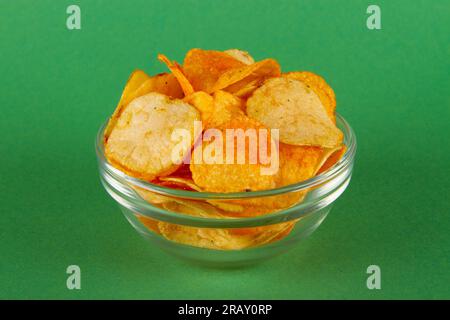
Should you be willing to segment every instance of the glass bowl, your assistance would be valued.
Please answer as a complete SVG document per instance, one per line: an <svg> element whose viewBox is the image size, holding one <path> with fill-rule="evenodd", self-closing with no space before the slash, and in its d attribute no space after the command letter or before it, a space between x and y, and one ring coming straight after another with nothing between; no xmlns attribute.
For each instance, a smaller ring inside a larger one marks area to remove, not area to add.
<svg viewBox="0 0 450 320"><path fill-rule="evenodd" d="M96 141L96 149L101 181L105 189L118 204L126 218L139 233L155 245L176 256L193 262L222 267L239 266L262 261L286 251L315 231L331 210L333 203L344 191L348 185L351 177L356 149L356 139L353 131L343 117L337 114L336 119L337 125L344 134L344 142L347 148L341 159L333 166L313 178L294 184L275 189L260 191L232 193L219 193L199 192L172 188L131 177L112 166L105 158L103 144L103 133L106 123L99 129Z"/></svg>

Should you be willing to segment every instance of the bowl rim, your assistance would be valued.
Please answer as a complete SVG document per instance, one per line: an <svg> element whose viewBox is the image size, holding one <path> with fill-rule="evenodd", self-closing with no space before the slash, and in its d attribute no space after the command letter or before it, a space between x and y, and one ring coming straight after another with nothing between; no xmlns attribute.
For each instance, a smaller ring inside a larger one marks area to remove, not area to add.
<svg viewBox="0 0 450 320"><path fill-rule="evenodd" d="M344 142L347 148L344 154L338 162L323 172L309 179L296 183L277 188L264 190L244 192L219 193L213 192L203 192L175 189L159 185L137 178L128 175L110 164L106 158L104 152L103 133L108 123L108 119L103 123L97 133L95 144L96 152L98 159L105 169L115 176L143 189L163 195L190 199L219 200L227 199L232 200L263 197L310 189L331 180L340 174L354 158L356 152L357 144L355 133L347 121L338 113L336 113L336 121L340 126L344 134Z"/></svg>

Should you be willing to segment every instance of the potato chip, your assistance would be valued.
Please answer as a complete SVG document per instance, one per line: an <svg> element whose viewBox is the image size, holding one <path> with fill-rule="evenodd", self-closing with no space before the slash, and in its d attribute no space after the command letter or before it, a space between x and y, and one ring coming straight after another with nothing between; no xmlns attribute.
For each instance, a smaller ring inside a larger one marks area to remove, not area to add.
<svg viewBox="0 0 450 320"><path fill-rule="evenodd" d="M222 126L230 122L233 118L237 117L241 117L245 118L244 110L245 106L244 102L240 99L229 93L224 91L218 91L213 94L214 102L214 111L211 116L206 126L208 128L217 128Z"/></svg>
<svg viewBox="0 0 450 320"><path fill-rule="evenodd" d="M318 169L317 174L320 174L327 170L336 164L342 157L345 153L347 149L347 148L344 144L343 146L337 149L333 149L333 151L325 160Z"/></svg>
<svg viewBox="0 0 450 320"><path fill-rule="evenodd" d="M174 183L177 184L186 186L193 190L197 191L198 192L203 192L203 191L200 187L196 185L192 179L181 178L168 176L169 177L164 177L160 178L161 181ZM211 200L207 200L205 201L216 207L222 210L229 212L242 212L244 208L240 205L226 202L227 201Z"/></svg>
<svg viewBox="0 0 450 320"><path fill-rule="evenodd" d="M135 214L136 218L147 228L157 234L161 234L160 233L158 225L159 221L140 214Z"/></svg>
<svg viewBox="0 0 450 320"><path fill-rule="evenodd" d="M257 89L247 101L247 114L269 128L280 130L280 141L287 144L309 146L316 146L328 148L333 148L340 145L343 139L343 134L335 125L328 116L318 96L302 82L293 79L283 78L274 78L266 81L263 86Z"/></svg>
<svg viewBox="0 0 450 320"><path fill-rule="evenodd" d="M198 91L184 98L185 101L192 105L200 112L203 125L206 125L211 117L214 111L214 98L209 94L202 91Z"/></svg>
<svg viewBox="0 0 450 320"><path fill-rule="evenodd" d="M262 227L264 229L260 233L253 237L252 244L251 246L259 246L271 243L272 242L280 240L288 235L292 230L296 222L297 221L290 221L288 222L280 223L280 224Z"/></svg>
<svg viewBox="0 0 450 320"><path fill-rule="evenodd" d="M267 141L260 140L258 134L260 129L267 130L256 121L245 116L245 115L233 117L233 118L218 128L223 139L214 139L210 142L203 141L203 143L196 146L192 154L190 165L193 181L204 190L211 192L232 192L249 191L269 189L275 187L276 181L276 173L270 174L263 174L264 168L269 169L270 164L263 164L259 152L253 152L254 159L251 159L250 148L250 143L254 144L252 149L258 151L262 143L265 143L268 158L271 158L271 152L276 152L272 146L272 142L270 132L266 132ZM241 129L236 131L246 134L255 133L254 139L245 138L242 149L238 149L239 144L236 139L227 139L227 129ZM205 155L206 150L219 150L220 155L213 154L221 159L221 163L196 158ZM224 158L233 151L234 158L228 161ZM244 157L243 161L239 161L238 157ZM201 148L199 152L196 148Z"/></svg>
<svg viewBox="0 0 450 320"><path fill-rule="evenodd" d="M155 192L142 188L133 185L131 186L134 190L141 198L149 203L158 207L161 207L162 204L165 203L173 201L173 199L167 196L159 194Z"/></svg>
<svg viewBox="0 0 450 320"><path fill-rule="evenodd" d="M227 89L232 92L234 96L241 98L246 98L250 96L263 82L262 78L257 79L249 80L244 83L238 83L236 84L236 88L234 90L234 85Z"/></svg>
<svg viewBox="0 0 450 320"><path fill-rule="evenodd" d="M127 82L123 91L119 102L112 116L111 116L107 126L104 132L104 141L106 141L110 134L112 129L120 115L124 107L135 98L134 93L144 82L150 78L144 71L140 70L135 70L130 76Z"/></svg>
<svg viewBox="0 0 450 320"><path fill-rule="evenodd" d="M200 120L199 112L192 106L181 100L173 99L158 93L151 93L133 100L123 111L116 124L113 128L105 146L105 154L110 163L132 176L152 181L155 177L167 175L176 170L183 159L190 150L195 139L194 134L194 120ZM172 134L175 129L184 129L191 133L190 139L172 140ZM180 152L172 152L175 148Z"/></svg>
<svg viewBox="0 0 450 320"><path fill-rule="evenodd" d="M162 62L166 64L169 69L178 81L185 95L186 96L187 96L191 95L194 91L194 90L191 84L184 74L181 67L175 62L171 62L165 55L159 54L158 55L158 59Z"/></svg>
<svg viewBox="0 0 450 320"><path fill-rule="evenodd" d="M231 120L232 117L239 116L244 116L244 104L242 100L229 93L223 91L219 91L211 95L201 91L199 91L184 99L186 101L195 107L200 111L204 128L216 128Z"/></svg>
<svg viewBox="0 0 450 320"><path fill-rule="evenodd" d="M336 101L335 94L333 90L326 82L323 78L318 75L311 72L304 71L300 72L290 72L282 75L285 77L301 81L311 88L318 96L326 110L331 119L335 124L335 115Z"/></svg>
<svg viewBox="0 0 450 320"><path fill-rule="evenodd" d="M305 146L297 146L281 143L279 144L280 164L280 170L281 172L277 186L280 187L297 183L308 179L314 176L318 163L322 157L323 149L319 147Z"/></svg>
<svg viewBox="0 0 450 320"><path fill-rule="evenodd" d="M186 199L176 198L172 198L173 201L163 203L162 207L166 210L178 213L181 213L193 216L201 217L206 218L220 219L224 217L219 210L210 204L205 202Z"/></svg>
<svg viewBox="0 0 450 320"><path fill-rule="evenodd" d="M194 216L213 218L226 218L226 215L222 215L222 211L210 203L206 203L202 201L198 201L169 196L156 193L156 192L133 186L134 189L142 199L157 207L170 211L178 213L182 213ZM186 179L176 178L171 179L167 176L167 181L172 181L180 185L184 185ZM188 184L192 185L193 184L192 180ZM166 178L159 178L162 180L166 180Z"/></svg>
<svg viewBox="0 0 450 320"><path fill-rule="evenodd" d="M210 218L233 218L223 214L223 207L229 210L234 209L239 211L239 208L227 206L227 203L223 204L217 200L205 201L207 202L186 199L178 197L169 196L156 193L156 192L133 186L134 189L142 199L157 207L170 211L178 213L182 213L195 216ZM169 182L179 185L191 186L191 190L202 191L199 187L195 185L192 180L172 177L163 177L158 180Z"/></svg>
<svg viewBox="0 0 450 320"><path fill-rule="evenodd" d="M139 86L133 94L134 98L139 97L152 92L157 92L168 96L172 98L178 98L180 99L184 97L184 94L182 90L178 81L173 74L161 73L148 79Z"/></svg>
<svg viewBox="0 0 450 320"><path fill-rule="evenodd" d="M247 65L249 65L255 63L254 59L253 58L248 52L237 49L230 49L223 51L237 60Z"/></svg>
<svg viewBox="0 0 450 320"><path fill-rule="evenodd" d="M183 70L187 78L192 85L195 91L203 91L211 94L213 85L214 85L219 77L228 70L244 66L244 63L235 58L231 55L227 53L213 50L191 49L186 55L183 64Z"/></svg>
<svg viewBox="0 0 450 320"><path fill-rule="evenodd" d="M232 69L221 75L213 86L212 91L223 90L232 93L239 92L242 88L246 87L251 83L257 82L260 83L269 78L280 76L281 72L279 64L273 59L266 59L250 65L246 65L242 67Z"/></svg>
<svg viewBox="0 0 450 320"><path fill-rule="evenodd" d="M243 249L247 246L246 239L240 239L240 237L230 237L226 230L221 229L205 228L204 229L162 222L160 222L158 227L164 237L169 240L179 243L196 247L221 250Z"/></svg>
<svg viewBox="0 0 450 320"><path fill-rule="evenodd" d="M278 178L275 184L277 188L299 183L313 177L318 169L318 167L331 153L323 148L308 146L297 146L279 143L279 162L280 166ZM237 203L243 206L244 209L235 215L245 217L251 217L274 212L274 210L279 210L288 208L302 201L306 195L308 191L302 190L274 196L237 200Z"/></svg>
<svg viewBox="0 0 450 320"><path fill-rule="evenodd" d="M221 200L223 201L215 200L208 200L207 202L211 204L221 210L226 216L231 217L233 216L228 214L230 213L240 213L244 211L244 207L242 205L236 204L231 201Z"/></svg>
<svg viewBox="0 0 450 320"><path fill-rule="evenodd" d="M322 156L323 151L321 147L301 146L297 146L279 143L279 172L276 183L277 188L286 186L298 183L308 179L314 176L318 163ZM273 212L275 210L285 209L299 203L306 195L307 191L294 191L296 192L285 193L280 195L239 200L238 203L244 206L244 210L239 214L242 216L256 216Z"/></svg>
<svg viewBox="0 0 450 320"><path fill-rule="evenodd" d="M179 225L162 222L158 224L159 229L164 237L175 242L197 247L221 250L238 250L263 245L285 237L292 229L295 222L291 221L283 223L261 227L238 229L199 228Z"/></svg>
<svg viewBox="0 0 450 320"><path fill-rule="evenodd" d="M158 180L170 182L172 183L184 185L189 187L191 189L200 192L203 190L192 181L194 180L189 179L174 177L169 176L167 177L162 177Z"/></svg>
<svg viewBox="0 0 450 320"><path fill-rule="evenodd" d="M176 78L171 74L163 73L150 77L141 70L137 70L133 72L128 81L118 105L114 113L111 117L104 133L104 141L106 142L112 129L124 108L134 99L149 93L154 92L161 93L173 98L182 98L184 94Z"/></svg>

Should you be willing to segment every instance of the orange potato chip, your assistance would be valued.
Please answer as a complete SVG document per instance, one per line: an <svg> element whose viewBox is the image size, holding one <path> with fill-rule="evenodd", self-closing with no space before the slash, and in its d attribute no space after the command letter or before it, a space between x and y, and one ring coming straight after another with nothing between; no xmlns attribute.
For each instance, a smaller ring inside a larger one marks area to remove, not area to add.
<svg viewBox="0 0 450 320"><path fill-rule="evenodd" d="M297 146L279 143L279 174L277 175L275 187L281 187L301 182L313 177L321 160L324 156L325 150L319 147L303 146ZM226 212L223 214L236 217L246 217L256 216L273 212L275 210L284 209L302 201L307 191L298 191L285 194L273 196L247 199L222 201L228 205L242 207L238 209L231 207L229 209L223 208ZM225 183L224 179L221 180Z"/></svg>
<svg viewBox="0 0 450 320"><path fill-rule="evenodd" d="M199 111L201 115L201 119L204 125L206 125L211 117L214 111L214 98L209 94L202 91L198 91L184 98L184 100L195 107Z"/></svg>
<svg viewBox="0 0 450 320"><path fill-rule="evenodd" d="M212 87L220 76L227 71L234 68L242 67L244 63L235 58L231 55L224 52L212 50L192 49L186 54L183 64L183 70L185 75L192 85L195 91L203 91L208 93L212 93Z"/></svg>
<svg viewBox="0 0 450 320"><path fill-rule="evenodd" d="M343 146L334 151L324 162L318 170L317 174L318 174L322 173L330 168L336 164L342 157L345 153L347 149L347 148L344 144Z"/></svg>
<svg viewBox="0 0 450 320"><path fill-rule="evenodd" d="M223 90L232 93L239 92L243 88L256 81L260 83L269 78L281 76L281 70L277 61L273 59L266 59L258 62L229 70L220 76L214 85L212 91Z"/></svg>
<svg viewBox="0 0 450 320"><path fill-rule="evenodd" d="M136 98L144 95L151 92L157 92L168 96L172 98L176 98L180 99L184 97L183 91L178 81L173 74L166 73L162 73L149 78L143 82L135 91L133 95L135 99Z"/></svg>
<svg viewBox="0 0 450 320"><path fill-rule="evenodd" d="M159 228L158 225L159 221L145 216L139 214L135 214L136 218L146 227L150 230L156 233L156 234L160 234Z"/></svg>
<svg viewBox="0 0 450 320"><path fill-rule="evenodd" d="M335 94L333 90L326 82L322 77L318 75L311 72L304 71L300 72L289 72L282 75L285 77L295 79L303 82L313 90L317 94L331 119L335 124L335 115L336 101Z"/></svg>
<svg viewBox="0 0 450 320"><path fill-rule="evenodd" d="M343 139L343 134L331 120L327 114L325 109L317 95L302 82L297 80L285 78L273 78L266 81L263 86L257 89L247 101L247 114L269 128L280 130L280 141L287 144L309 146L317 146L327 148L334 148L340 145Z"/></svg>
<svg viewBox="0 0 450 320"><path fill-rule="evenodd" d="M182 161L190 151L196 137L194 122L200 119L199 112L192 106L181 100L173 99L158 93L151 93L135 99L125 107L112 130L105 145L105 155L110 163L121 170L135 177L151 181L157 177L167 175L175 171L180 165ZM190 133L189 141L183 137L182 141L175 141L172 137L174 130L183 129ZM176 148L177 152L173 152Z"/></svg>
<svg viewBox="0 0 450 320"><path fill-rule="evenodd" d="M308 179L314 176L315 174L318 163L322 157L323 149L319 147L307 146L297 146L279 143L280 167L281 172L277 186L280 187L297 183Z"/></svg>
<svg viewBox="0 0 450 320"><path fill-rule="evenodd" d="M248 52L237 49L227 49L229 50L225 50L224 52L236 59L247 65L249 65L255 63L254 59L253 58Z"/></svg>
<svg viewBox="0 0 450 320"><path fill-rule="evenodd" d="M236 97L242 98L246 98L250 96L263 82L263 79L259 78L260 79L252 79L254 80L249 79L241 83L239 83L235 86L233 85L226 90L228 90L233 93Z"/></svg>
<svg viewBox="0 0 450 320"><path fill-rule="evenodd" d="M269 189L275 187L276 181L276 173L270 174L263 174L264 170L269 168L271 164L263 164L258 149L265 143L268 159L272 156L271 152L276 152L273 147L270 132L267 132L267 141L259 140L259 129L268 130L254 120L249 118L244 115L233 117L233 118L218 128L223 139L213 139L213 141L205 141L195 147L191 158L190 167L194 182L204 190L211 192L234 192ZM240 129L242 134L250 133L245 138L242 148L238 148L239 144L237 139L226 139L227 135L227 129ZM223 163L219 163L209 160L198 158L206 154L218 158ZM253 148L252 159L250 152L250 145L251 139L247 137L256 132L252 144ZM226 155L231 153L232 151L235 158L227 160ZM244 160L239 162L239 157Z"/></svg>
<svg viewBox="0 0 450 320"><path fill-rule="evenodd" d="M279 143L279 162L280 166L278 178L275 184L277 188L298 183L311 178L314 176L327 150L319 147L305 146L297 146ZM238 203L244 206L245 209L235 215L239 216L256 216L273 212L275 210L285 209L301 202L308 192L303 190L273 196L239 200Z"/></svg>
<svg viewBox="0 0 450 320"><path fill-rule="evenodd" d="M227 92L221 91L216 92L212 95L206 93L202 91L199 91L184 99L199 110L201 114L203 124L205 128L216 128L231 120L232 117L239 116L244 116L244 102L237 97Z"/></svg>
<svg viewBox="0 0 450 320"><path fill-rule="evenodd" d="M242 100L227 92L223 91L218 91L213 94L214 102L214 111L211 116L207 124L207 128L217 128L231 121L235 117L245 117L243 110L245 106Z"/></svg>
<svg viewBox="0 0 450 320"><path fill-rule="evenodd" d="M159 54L158 53L158 58L161 62L165 63L174 76L175 76L179 83L185 95L187 96L191 95L194 91L194 90L191 84L184 74L180 66L175 62L171 62L165 55Z"/></svg>

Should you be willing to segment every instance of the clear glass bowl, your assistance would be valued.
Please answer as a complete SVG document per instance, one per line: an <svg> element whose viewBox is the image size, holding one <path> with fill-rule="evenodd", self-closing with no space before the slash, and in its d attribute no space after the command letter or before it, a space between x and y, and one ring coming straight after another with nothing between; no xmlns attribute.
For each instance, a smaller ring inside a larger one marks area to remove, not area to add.
<svg viewBox="0 0 450 320"><path fill-rule="evenodd" d="M319 175L299 183L270 190L234 193L216 193L200 192L169 188L131 177L110 165L104 156L103 133L106 123L99 130L96 141L96 149L101 181L105 189L119 205L126 218L137 231L155 245L170 253L193 262L224 267L229 266L238 266L262 261L286 251L315 231L330 212L333 202L343 193L350 181L356 149L356 139L352 129L342 116L336 114L337 126L342 130L347 150L340 160L333 166Z"/></svg>

